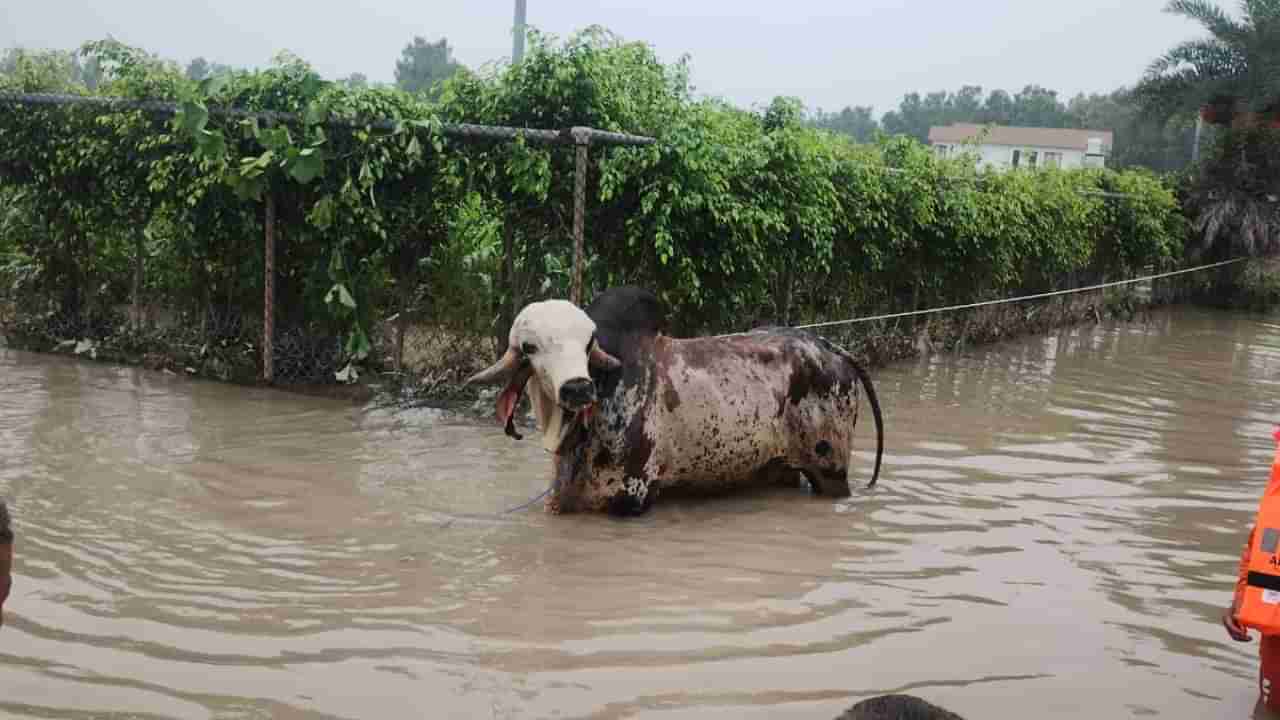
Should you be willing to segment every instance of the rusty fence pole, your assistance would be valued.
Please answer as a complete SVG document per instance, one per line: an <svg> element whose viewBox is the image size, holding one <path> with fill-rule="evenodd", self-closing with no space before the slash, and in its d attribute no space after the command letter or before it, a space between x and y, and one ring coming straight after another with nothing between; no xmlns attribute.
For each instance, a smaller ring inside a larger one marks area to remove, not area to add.
<svg viewBox="0 0 1280 720"><path fill-rule="evenodd" d="M273 195L268 190L265 199L264 296L263 318L264 322L263 337L263 379L268 383L274 383L274 291L275 269L275 208Z"/></svg>
<svg viewBox="0 0 1280 720"><path fill-rule="evenodd" d="M132 295L132 327L135 332L143 331L142 295L144 282L145 244L145 237L140 229L136 229L134 234L135 256ZM140 228L146 227L145 222L137 227Z"/></svg>
<svg viewBox="0 0 1280 720"><path fill-rule="evenodd" d="M575 127L570 132L576 151L576 160L573 227L575 248L571 302L581 306L583 278L583 268L585 260L584 237L584 220L586 196L587 165L591 133L589 128Z"/></svg>

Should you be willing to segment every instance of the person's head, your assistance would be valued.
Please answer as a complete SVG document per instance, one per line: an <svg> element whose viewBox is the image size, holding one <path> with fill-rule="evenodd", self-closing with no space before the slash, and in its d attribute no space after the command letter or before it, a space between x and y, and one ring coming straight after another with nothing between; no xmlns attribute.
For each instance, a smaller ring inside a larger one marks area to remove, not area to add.
<svg viewBox="0 0 1280 720"><path fill-rule="evenodd" d="M3 606L10 592L12 581L11 573L13 540L14 539L9 512L5 503L0 499L0 626L3 626Z"/></svg>
<svg viewBox="0 0 1280 720"><path fill-rule="evenodd" d="M845 711L835 720L963 720L960 716L917 697L901 694L892 694L874 697L861 701Z"/></svg>

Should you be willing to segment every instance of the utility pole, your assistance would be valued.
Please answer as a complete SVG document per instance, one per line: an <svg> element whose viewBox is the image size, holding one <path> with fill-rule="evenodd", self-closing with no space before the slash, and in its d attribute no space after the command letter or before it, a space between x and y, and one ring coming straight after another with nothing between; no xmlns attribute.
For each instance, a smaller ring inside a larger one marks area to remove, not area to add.
<svg viewBox="0 0 1280 720"><path fill-rule="evenodd" d="M1194 142L1192 150L1192 163L1196 163L1199 161L1203 121L1203 117L1201 113L1197 112Z"/></svg>
<svg viewBox="0 0 1280 720"><path fill-rule="evenodd" d="M526 0L515 0L515 10L512 64L517 64L523 59L526 33Z"/></svg>

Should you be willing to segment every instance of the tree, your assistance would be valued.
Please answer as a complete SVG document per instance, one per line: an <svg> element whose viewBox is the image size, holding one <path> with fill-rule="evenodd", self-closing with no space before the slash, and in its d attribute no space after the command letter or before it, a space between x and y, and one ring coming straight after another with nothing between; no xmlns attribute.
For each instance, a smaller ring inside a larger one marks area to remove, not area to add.
<svg viewBox="0 0 1280 720"><path fill-rule="evenodd" d="M406 45L396 65L395 72L396 85L401 89L411 93L427 92L433 94L438 83L451 77L459 70L460 65L452 59L452 51L445 37L434 43L428 42L423 36L415 36L412 42Z"/></svg>
<svg viewBox="0 0 1280 720"><path fill-rule="evenodd" d="M1088 95L1080 93L1067 102L1067 111L1076 125L1082 128L1117 129L1130 123L1135 113L1136 107L1130 100L1124 88L1107 94L1096 93Z"/></svg>
<svg viewBox="0 0 1280 720"><path fill-rule="evenodd" d="M1235 20L1209 0L1172 0L1164 11L1199 22L1209 33L1208 37L1182 42L1152 62L1137 90L1145 111L1163 119L1181 110L1197 110L1210 105L1223 117L1224 124L1231 124L1232 116L1239 111L1272 113L1280 109L1280 0L1241 0L1242 17Z"/></svg>
<svg viewBox="0 0 1280 720"><path fill-rule="evenodd" d="M974 118L980 114L982 106L984 92L981 86L966 85L962 87L960 91L952 96L950 106L950 112L957 117Z"/></svg>
<svg viewBox="0 0 1280 720"><path fill-rule="evenodd" d="M186 77L197 82L203 80L209 76L209 63L204 57L195 57L189 64L186 70Z"/></svg>
<svg viewBox="0 0 1280 720"><path fill-rule="evenodd" d="M956 123L989 123L1037 127L1074 127L1073 120L1065 105L1057 98L1057 92L1035 85L1029 85L1012 97L1004 90L996 90L984 99L982 86L966 85L957 92L942 91L932 92L923 97L915 92L906 94L897 110L887 113L883 120L884 130L891 135L909 135L926 142L931 127Z"/></svg>
<svg viewBox="0 0 1280 720"><path fill-rule="evenodd" d="M211 62L203 57L195 57L188 65L186 69L186 77L191 80L199 82L208 78L226 75L232 72L232 67L216 62Z"/></svg>
<svg viewBox="0 0 1280 720"><path fill-rule="evenodd" d="M873 116L873 108L869 106L861 106L851 107L847 106L838 113L823 113L820 109L810 123L815 127L847 135L862 143L870 142L875 136L876 132L880 130L880 125Z"/></svg>
<svg viewBox="0 0 1280 720"><path fill-rule="evenodd" d="M1275 198L1280 195L1280 134L1256 127L1226 133L1209 150L1208 159L1188 187L1188 204L1198 210L1193 225L1201 235L1187 250L1196 258L1212 253L1218 260L1238 254L1255 256L1273 253L1280 244L1280 216Z"/></svg>
<svg viewBox="0 0 1280 720"><path fill-rule="evenodd" d="M341 82L351 89L361 89L368 88L369 84L367 76L363 73L355 72L342 81Z"/></svg>
<svg viewBox="0 0 1280 720"><path fill-rule="evenodd" d="M1233 18L1208 0L1172 0L1164 11L1199 22L1209 35L1178 44L1152 63L1136 90L1144 115L1160 123L1180 113L1200 112L1208 120L1226 127L1186 183L1185 206L1200 237L1188 241L1189 255L1220 259L1273 253L1280 245L1280 206L1275 199L1280 193L1280 132L1274 129L1280 107L1280 0L1241 0L1241 17ZM1220 271L1216 289L1220 300L1232 295L1238 285L1240 266L1227 266Z"/></svg>
<svg viewBox="0 0 1280 720"><path fill-rule="evenodd" d="M943 119L932 117L932 113L919 93L913 92L905 95L899 106L898 110L886 113L882 121L883 126L886 132L891 135L910 135L922 141L927 141L929 128L932 124L936 124Z"/></svg>
<svg viewBox="0 0 1280 720"><path fill-rule="evenodd" d="M1013 116L1010 124L1029 127L1054 128L1069 127L1071 123L1066 106L1057 98L1057 92L1037 85L1028 85L1013 98Z"/></svg>
<svg viewBox="0 0 1280 720"><path fill-rule="evenodd" d="M1142 166L1161 172L1181 171L1190 163L1195 131L1194 124L1188 114L1180 114L1166 122L1158 121L1144 115L1131 89L1122 87L1110 93L1085 95L1081 92L1067 103L1067 111L1075 127L1115 131L1115 140L1109 164L1114 167Z"/></svg>
<svg viewBox="0 0 1280 720"><path fill-rule="evenodd" d="M986 94L981 86L967 85L954 92L907 93L897 109L885 114L882 127L888 135L909 135L927 143L929 127L954 123L990 124L1058 128L1078 128L1115 131L1116 138L1109 164L1115 167L1140 166L1161 172L1182 170L1190 161L1195 124L1185 112L1166 122L1156 122L1144 116L1135 92L1123 87L1109 93L1086 95L1082 93L1064 103L1056 91L1031 83L1015 94L997 88ZM812 124L817 127L847 132L847 125L867 123L859 140L874 136L869 107L863 116L860 109L847 109L839 115L818 113Z"/></svg>

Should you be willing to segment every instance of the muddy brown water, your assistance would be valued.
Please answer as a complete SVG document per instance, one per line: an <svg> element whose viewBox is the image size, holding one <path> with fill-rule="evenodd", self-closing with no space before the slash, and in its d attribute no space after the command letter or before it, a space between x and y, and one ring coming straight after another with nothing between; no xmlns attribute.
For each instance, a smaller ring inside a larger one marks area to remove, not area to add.
<svg viewBox="0 0 1280 720"><path fill-rule="evenodd" d="M537 511L494 516L543 490L548 461L532 439L515 443L496 426L428 410L370 411L337 401L209 383L0 349L0 491L16 515L15 587L0 634L0 716L39 718L831 718L861 697L899 690L919 695L971 718L1248 718L1254 713L1257 644L1234 645L1217 623L1271 458L1280 365L1280 325L1273 319L1178 309L1145 322L1087 327L875 371L888 426L885 471L879 487L836 502L789 490L660 505L644 519L622 522L594 516L549 517ZM869 477L874 435L862 426L853 471L860 484Z"/></svg>

